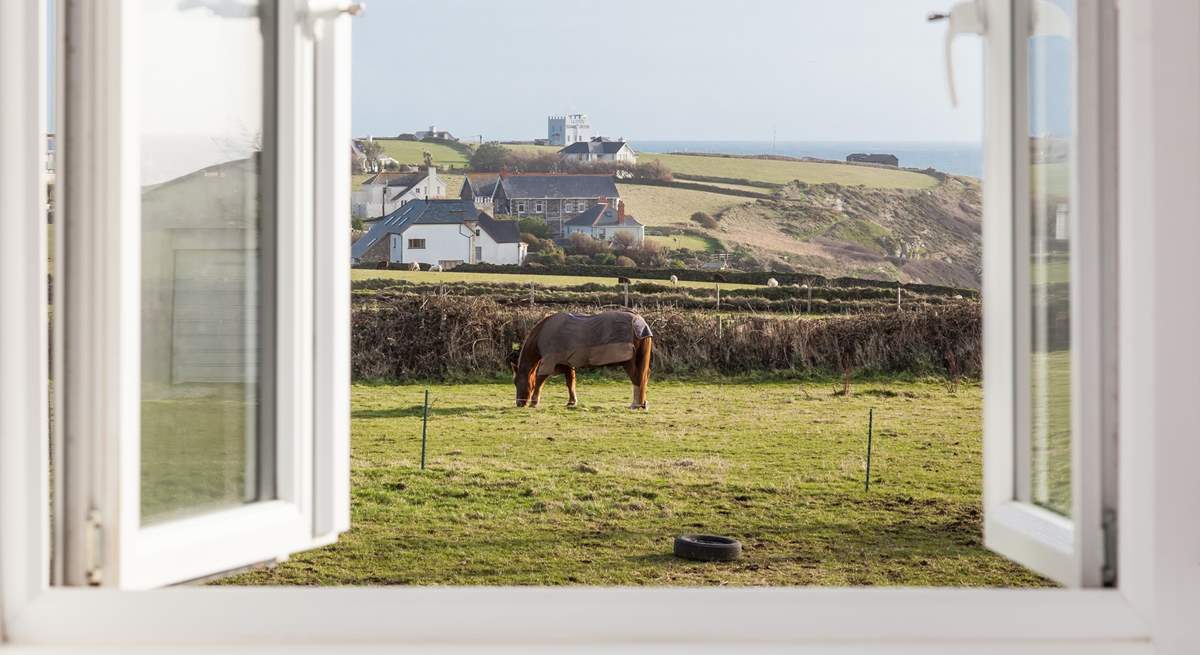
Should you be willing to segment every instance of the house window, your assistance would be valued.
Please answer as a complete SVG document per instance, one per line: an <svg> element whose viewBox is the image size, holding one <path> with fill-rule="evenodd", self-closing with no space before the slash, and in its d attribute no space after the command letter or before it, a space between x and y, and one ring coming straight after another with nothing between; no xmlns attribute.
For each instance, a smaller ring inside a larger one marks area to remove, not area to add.
<svg viewBox="0 0 1200 655"><path fill-rule="evenodd" d="M412 239L408 239L408 249L414 249L412 250L422 249L426 249L426 239L410 238Z"/></svg>
<svg viewBox="0 0 1200 655"><path fill-rule="evenodd" d="M475 246L475 262L478 263L482 262L483 258L483 248L480 246Z"/></svg>
<svg viewBox="0 0 1200 655"><path fill-rule="evenodd" d="M520 214L525 213L526 209L526 203L523 201L518 201L516 204L516 212Z"/></svg>
<svg viewBox="0 0 1200 655"><path fill-rule="evenodd" d="M534 213L543 213L545 207L544 202L539 201L534 203Z"/></svg>

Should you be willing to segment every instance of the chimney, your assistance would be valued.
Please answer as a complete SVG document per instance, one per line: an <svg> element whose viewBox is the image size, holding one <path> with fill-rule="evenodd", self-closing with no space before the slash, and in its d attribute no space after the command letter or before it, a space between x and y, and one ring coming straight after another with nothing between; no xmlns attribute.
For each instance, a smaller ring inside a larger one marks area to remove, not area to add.
<svg viewBox="0 0 1200 655"><path fill-rule="evenodd" d="M618 225L625 225L625 204L623 200L618 200L617 205L617 221Z"/></svg>

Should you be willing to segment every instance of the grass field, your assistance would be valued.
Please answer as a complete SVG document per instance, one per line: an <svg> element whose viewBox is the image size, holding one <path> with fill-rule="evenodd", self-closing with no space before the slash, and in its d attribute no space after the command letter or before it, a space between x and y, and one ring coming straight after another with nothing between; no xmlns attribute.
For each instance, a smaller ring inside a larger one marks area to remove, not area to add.
<svg viewBox="0 0 1200 655"><path fill-rule="evenodd" d="M679 235L647 235L646 240L655 243L662 247L670 249L679 249L684 248L700 252L716 252L720 250L719 243L716 239L684 234Z"/></svg>
<svg viewBox="0 0 1200 655"><path fill-rule="evenodd" d="M659 161L673 172L680 174L754 180L776 184L785 184L794 180L798 180L813 184L824 183L837 183L845 185L862 185L879 188L918 189L934 187L938 182L935 178L921 173L876 167L829 163L686 155L639 153L638 162Z"/></svg>
<svg viewBox="0 0 1200 655"><path fill-rule="evenodd" d="M696 212L704 212L715 215L730 207L753 201L753 199L703 191L655 186L622 183L617 185L621 195L625 202L629 212L645 225L652 226L660 226L678 224L690 224L690 216Z"/></svg>
<svg viewBox="0 0 1200 655"><path fill-rule="evenodd" d="M567 410L561 380L550 382L539 410L515 409L509 383L432 385L427 471L419 470L422 385L353 387L352 529L333 546L297 555L276 567L226 578L222 584L347 585L817 585L1040 586L1047 582L985 549L981 541L981 390L971 383L951 395L939 381L879 380L857 383L848 398L832 395L833 381L736 383L665 381L651 384L649 412L629 412L629 382L588 377L579 380L580 408ZM696 563L675 559L670 552L674 534L713 533L738 537L745 546L743 558L735 563ZM875 446L870 493L863 490L867 412L875 408Z"/></svg>
<svg viewBox="0 0 1200 655"><path fill-rule="evenodd" d="M612 277L600 277L518 274L474 273L449 271L443 272L353 269L352 280L383 279L399 279L417 282L487 282L527 284L531 281L538 285L547 286L572 286L592 283L597 284L614 285L616 280ZM687 287L712 288L714 283L708 282L679 280L678 285ZM753 288L761 285L722 283L722 289ZM629 278L635 282L645 282L668 285L668 280Z"/></svg>
<svg viewBox="0 0 1200 655"><path fill-rule="evenodd" d="M378 138L374 140L381 145L384 154L394 158L401 164L410 164L419 165L423 164L423 152L429 152L433 157L434 164L440 168L451 166L461 167L466 165L468 160L462 153L450 147L441 144L393 139L385 139Z"/></svg>

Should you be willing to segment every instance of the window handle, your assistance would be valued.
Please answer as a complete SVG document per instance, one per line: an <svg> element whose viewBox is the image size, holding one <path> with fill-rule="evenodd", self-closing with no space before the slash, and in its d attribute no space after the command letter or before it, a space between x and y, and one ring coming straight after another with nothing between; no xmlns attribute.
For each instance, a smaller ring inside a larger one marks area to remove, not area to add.
<svg viewBox="0 0 1200 655"><path fill-rule="evenodd" d="M952 6L949 12L931 12L926 19L931 22L946 20L947 24L945 39L945 56L948 90L952 106L957 107L957 98L953 65L953 58L952 47L955 37L961 34L984 34L986 26L985 14L981 0L964 0Z"/></svg>

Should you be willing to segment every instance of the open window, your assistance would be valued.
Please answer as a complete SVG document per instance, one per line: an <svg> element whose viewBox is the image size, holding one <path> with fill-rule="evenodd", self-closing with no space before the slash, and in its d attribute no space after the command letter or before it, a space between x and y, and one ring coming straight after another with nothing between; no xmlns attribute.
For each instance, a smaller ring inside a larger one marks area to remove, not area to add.
<svg viewBox="0 0 1200 655"><path fill-rule="evenodd" d="M985 540L989 547L1067 586L1095 587L1115 584L1116 389L1115 155L1115 10L1110 2L1078 2L1071 0L992 0L986 3L986 30L988 42L984 236Z"/></svg>
<svg viewBox="0 0 1200 655"><path fill-rule="evenodd" d="M344 255L348 247L345 185L316 182L348 177L344 145L349 142L347 109L328 99L345 97L348 70L342 11L291 0L249 2L134 2L66 4L64 21L76 47L67 50L64 137L65 212L57 261L64 290L56 317L63 356L56 361L61 427L55 465L59 485L54 573L61 584L148 588L209 576L330 542L348 528L348 276Z"/></svg>

